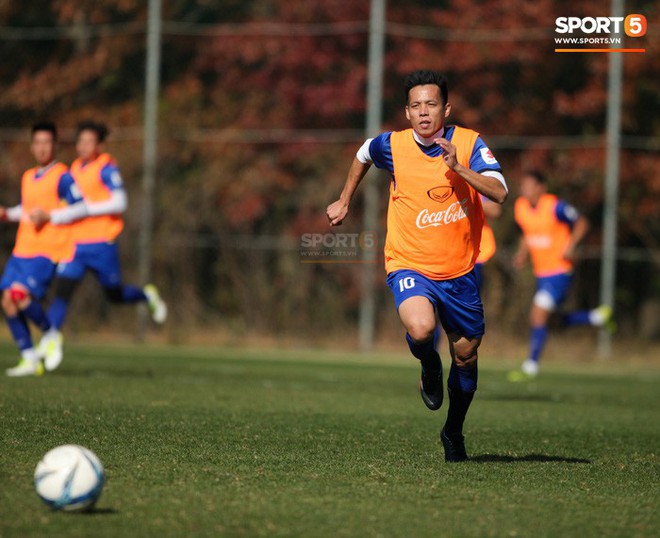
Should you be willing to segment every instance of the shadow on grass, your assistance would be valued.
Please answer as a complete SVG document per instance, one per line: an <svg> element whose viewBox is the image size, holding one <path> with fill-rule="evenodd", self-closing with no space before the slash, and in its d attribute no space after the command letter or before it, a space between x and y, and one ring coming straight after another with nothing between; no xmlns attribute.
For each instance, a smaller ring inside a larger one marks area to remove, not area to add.
<svg viewBox="0 0 660 538"><path fill-rule="evenodd" d="M119 511L112 508L93 508L86 511L81 512L83 515L92 516L115 515L120 513Z"/></svg>
<svg viewBox="0 0 660 538"><path fill-rule="evenodd" d="M84 378L96 378L101 379L105 378L109 379L114 378L135 378L154 379L156 376L154 371L150 369L146 370L135 369L135 370L104 369L100 368L90 369L83 368L76 369L68 369L59 371L55 374L59 377Z"/></svg>
<svg viewBox="0 0 660 538"><path fill-rule="evenodd" d="M533 462L539 462L543 463L548 462L589 464L593 461L589 459L554 456L539 454L530 454L523 456L516 456L493 454L482 454L470 458L470 461L481 463L487 463L491 462L502 463Z"/></svg>
<svg viewBox="0 0 660 538"><path fill-rule="evenodd" d="M518 401L523 402L539 402L562 403L566 403L567 398L564 396L545 394L512 394L488 394L480 395L480 399L496 401L509 401L514 402Z"/></svg>

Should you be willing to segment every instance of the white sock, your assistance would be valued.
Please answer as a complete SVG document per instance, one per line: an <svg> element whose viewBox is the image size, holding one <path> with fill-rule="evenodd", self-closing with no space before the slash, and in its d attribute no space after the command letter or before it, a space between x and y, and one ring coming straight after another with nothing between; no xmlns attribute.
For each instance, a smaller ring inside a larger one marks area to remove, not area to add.
<svg viewBox="0 0 660 538"><path fill-rule="evenodd" d="M603 325L605 321L603 313L601 312L599 308L595 308L589 312L589 320L591 325L598 327Z"/></svg>
<svg viewBox="0 0 660 538"><path fill-rule="evenodd" d="M34 348L29 348L21 351L21 355L23 359L31 362L34 363L38 362L39 358Z"/></svg>

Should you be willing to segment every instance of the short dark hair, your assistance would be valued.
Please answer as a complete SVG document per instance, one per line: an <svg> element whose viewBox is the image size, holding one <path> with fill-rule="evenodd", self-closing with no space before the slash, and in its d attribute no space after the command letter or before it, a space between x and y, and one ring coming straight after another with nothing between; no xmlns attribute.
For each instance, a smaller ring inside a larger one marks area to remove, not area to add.
<svg viewBox="0 0 660 538"><path fill-rule="evenodd" d="M406 77L404 85L406 102L409 100L409 93L412 88L422 85L435 85L439 87L444 106L448 101L448 94L447 81L445 76L438 72L429 70L418 70L411 73Z"/></svg>
<svg viewBox="0 0 660 538"><path fill-rule="evenodd" d="M76 138L78 138L83 131L92 131L97 135L97 139L99 143L104 142L108 135L109 131L107 127L104 123L96 122L92 120L84 120L77 125Z"/></svg>
<svg viewBox="0 0 660 538"><path fill-rule="evenodd" d="M58 135L56 126L53 122L47 121L41 121L32 125L31 132L31 137L37 132L48 132L52 134L53 141L57 141Z"/></svg>
<svg viewBox="0 0 660 538"><path fill-rule="evenodd" d="M540 171L535 169L533 169L525 172L524 176L529 176L533 178L538 184L545 185L547 184L547 180L545 175Z"/></svg>

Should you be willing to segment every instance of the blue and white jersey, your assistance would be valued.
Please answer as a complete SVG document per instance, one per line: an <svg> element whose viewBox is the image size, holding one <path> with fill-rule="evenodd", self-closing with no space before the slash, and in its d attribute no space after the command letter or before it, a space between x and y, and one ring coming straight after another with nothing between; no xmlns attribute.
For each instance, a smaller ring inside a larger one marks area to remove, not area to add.
<svg viewBox="0 0 660 538"><path fill-rule="evenodd" d="M378 168L385 169L392 173L394 169L390 139L391 137L391 132L385 132L373 139L369 145L369 153L373 162ZM478 173L482 173L486 171L492 171L501 172L501 167L481 137L479 136L476 140L470 160L470 169ZM418 141L417 143L421 150L427 155L433 157L440 157L444 151L438 144L424 145ZM448 126L443 137L451 142L455 128L454 126Z"/></svg>
<svg viewBox="0 0 660 538"><path fill-rule="evenodd" d="M81 193L72 175L67 170L60 178L58 185L58 195L61 200L65 200L68 205L72 205L83 200Z"/></svg>
<svg viewBox="0 0 660 538"><path fill-rule="evenodd" d="M394 168L391 145L391 132L385 132L365 142L356 155L357 159L364 164L372 163L378 168L386 170L393 174ZM500 165L480 135L476 141L470 159L469 168L475 172L493 177L499 180L504 187L508 190ZM440 157L443 152L442 148L431 140L435 138L442 137L451 142L456 127L452 125L445 128L428 139L423 140L414 130L413 135L418 146L426 155L433 157Z"/></svg>
<svg viewBox="0 0 660 538"><path fill-rule="evenodd" d="M565 201L560 199L557 202L555 209L555 215L558 221L565 223L572 227L575 223L580 217L580 214L575 207L571 205Z"/></svg>
<svg viewBox="0 0 660 538"><path fill-rule="evenodd" d="M123 189L123 180L121 175L119 169L116 164L112 163L108 163L102 168L100 176L103 183L110 191L116 190Z"/></svg>

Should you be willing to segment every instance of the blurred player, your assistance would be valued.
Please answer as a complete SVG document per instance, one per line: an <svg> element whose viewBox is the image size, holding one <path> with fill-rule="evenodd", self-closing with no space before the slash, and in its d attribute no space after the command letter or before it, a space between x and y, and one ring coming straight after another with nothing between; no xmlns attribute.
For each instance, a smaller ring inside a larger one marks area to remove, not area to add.
<svg viewBox="0 0 660 538"><path fill-rule="evenodd" d="M15 245L0 282L2 293L2 305L10 331L21 353L21 360L17 366L6 371L9 376L41 375L44 371L40 353L34 348L28 324L28 319L46 334L52 333L53 329L40 303L55 273L56 263L65 257L70 257L73 247L67 222L85 215L85 205L65 165L55 160L57 133L55 124L44 122L33 125L31 133L31 151L38 166L24 172L21 183L21 204L10 208L0 207L0 219L19 222ZM36 226L30 219L30 215L41 209L47 209L52 215L52 222ZM46 369L51 370L57 366L57 357L48 354L45 358Z"/></svg>
<svg viewBox="0 0 660 538"><path fill-rule="evenodd" d="M519 371L509 372L510 381L521 381L538 375L540 357L548 335L547 323L551 315L565 300L571 284L576 248L589 229L589 223L575 208L552 194L548 194L545 177L540 172L532 171L523 176L520 187L521 196L515 202L515 220L522 234L518 250L514 258L514 267L523 268L529 253L534 274L537 280L537 287L530 313L531 334L529 355ZM586 325L604 326L613 331L612 310L607 305L592 310L576 311L565 314L562 318L564 326Z"/></svg>
<svg viewBox="0 0 660 538"><path fill-rule="evenodd" d="M498 218L502 213L501 205L490 200L482 195L481 199L483 211L486 218L484 224L479 251L479 255L476 261L474 269L479 289L481 289L483 282L483 265L493 257L496 251L496 240L492 229L489 224L490 220Z"/></svg>
<svg viewBox="0 0 660 538"><path fill-rule="evenodd" d="M58 332L45 335L41 346L62 358L62 336L60 330L64 322L70 301L75 289L88 270L92 271L110 301L123 304L147 302L155 322L164 323L167 313L166 307L154 285L148 285L143 288L122 283L117 240L124 226L122 215L127 207L127 198L120 172L112 156L102 151L108 131L105 125L87 120L79 125L77 131L76 150L79 158L71 164L70 171L84 199L87 215L71 225L75 248L73 257L58 264L55 282L55 296L48 312L49 321ZM39 218L46 223L52 216L44 211Z"/></svg>
<svg viewBox="0 0 660 538"><path fill-rule="evenodd" d="M473 268L478 254L484 218L480 196L484 195L500 204L507 198L507 188L498 163L477 132L455 126L445 126L445 120L450 114L446 79L441 74L430 71L416 71L407 77L405 85L406 104L405 113L413 128L402 131L387 132L365 142L352 162L345 185L339 199L326 208L330 225L340 225L348 213L350 202L360 182L372 164L389 171L391 175L385 254L387 281L393 293L399 316L407 332L406 339L412 353L421 363L420 393L425 404L431 410L439 409L443 401L442 365L437 349L437 315L446 332L453 361L448 378L449 409L446 422L440 433L447 461L462 461L467 459L462 431L465 418L477 386L477 352L484 330L483 309Z"/></svg>

